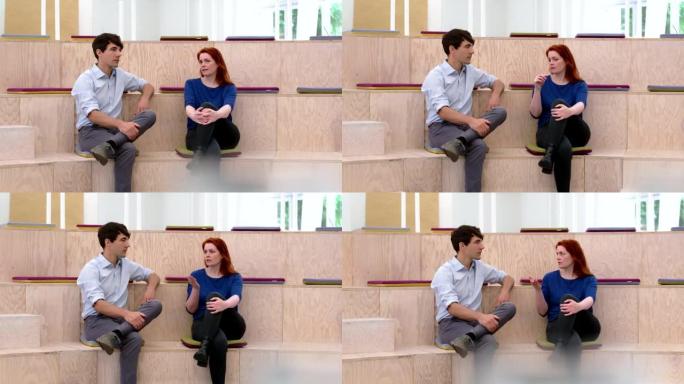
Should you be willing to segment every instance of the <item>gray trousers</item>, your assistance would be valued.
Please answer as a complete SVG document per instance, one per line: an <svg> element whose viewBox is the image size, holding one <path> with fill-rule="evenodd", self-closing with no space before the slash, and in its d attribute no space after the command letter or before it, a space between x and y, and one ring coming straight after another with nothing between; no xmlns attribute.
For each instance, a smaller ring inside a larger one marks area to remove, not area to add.
<svg viewBox="0 0 684 384"><path fill-rule="evenodd" d="M466 125L459 125L446 122L436 122L429 125L429 135L430 145L435 148L439 148L444 144L452 140L462 137L466 140L465 188L466 192L481 192L483 166L487 150L487 147L482 137L474 130ZM506 110L502 107L495 107L480 117L490 121L490 129L489 134L493 131L506 120L507 114Z"/></svg>
<svg viewBox="0 0 684 384"><path fill-rule="evenodd" d="M83 151L89 151L95 146L108 141L114 142L115 158L115 192L130 192L133 167L136 154L136 147L128 137L115 128L107 128L96 125L81 127L78 132L80 149ZM132 121L140 126L138 138L156 122L156 113L150 110L146 110L136 115Z"/></svg>
<svg viewBox="0 0 684 384"><path fill-rule="evenodd" d="M120 373L121 371L120 384L136 384L137 380L137 375L138 359L143 340L140 335L131 324L125 321L121 318L112 318L100 314L91 316L85 318L84 335L86 340L94 340L103 334L117 330L121 336ZM153 300L142 304L137 310L145 315L145 327L160 314L162 309L162 304L157 300Z"/></svg>
<svg viewBox="0 0 684 384"><path fill-rule="evenodd" d="M476 321L466 321L452 317L441 320L438 325L439 339L441 343L448 343L458 337L470 333L474 336L475 368L477 377L483 374L488 370L491 370L491 363L495 352L498 347L498 343L493 335L483 326ZM499 317L500 321L497 330L504 326L516 314L516 308L514 304L510 302L506 302L496 307L491 313Z"/></svg>

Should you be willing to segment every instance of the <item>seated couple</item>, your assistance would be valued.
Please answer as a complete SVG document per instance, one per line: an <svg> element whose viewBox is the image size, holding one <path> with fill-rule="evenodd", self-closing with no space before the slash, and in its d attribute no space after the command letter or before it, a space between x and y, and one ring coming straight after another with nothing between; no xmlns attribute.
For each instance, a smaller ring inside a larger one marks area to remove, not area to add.
<svg viewBox="0 0 684 384"><path fill-rule="evenodd" d="M118 35L105 33L94 38L91 48L98 62L79 76L72 89L76 104L76 125L80 150L89 152L104 166L110 158L115 160L115 192L130 192L133 167L137 150L133 142L146 132L156 122L156 115L150 108L150 100L154 93L154 87L146 81L118 67L123 51L123 44ZM203 168L218 169L221 149L234 149L240 141L239 129L232 123L232 113L236 99L237 88L232 82L220 51L214 48L204 48L197 53L200 77L186 81L184 102L187 119L186 147L194 152L194 159L188 164L188 168L196 168L201 164ZM123 92L138 91L142 93L136 108L136 113L130 122L122 119Z"/></svg>

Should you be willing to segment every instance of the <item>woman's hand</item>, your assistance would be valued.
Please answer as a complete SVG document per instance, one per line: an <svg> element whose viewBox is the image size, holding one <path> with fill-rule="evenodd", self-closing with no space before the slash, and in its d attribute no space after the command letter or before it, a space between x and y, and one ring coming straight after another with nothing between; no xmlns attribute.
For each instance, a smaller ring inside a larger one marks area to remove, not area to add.
<svg viewBox="0 0 684 384"><path fill-rule="evenodd" d="M200 288L200 286L197 280L194 276L190 275L187 278L188 282L194 290L199 290Z"/></svg>
<svg viewBox="0 0 684 384"><path fill-rule="evenodd" d="M551 109L551 115L554 117L556 121L560 121L568 118L572 116L573 114L572 110L566 106L561 104L556 106L556 107Z"/></svg>
<svg viewBox="0 0 684 384"><path fill-rule="evenodd" d="M569 299L560 304L560 311L566 316L570 316L575 314L581 310L582 310L581 305L575 301L573 300Z"/></svg>
<svg viewBox="0 0 684 384"><path fill-rule="evenodd" d="M202 124L209 124L214 122L220 118L220 116L217 111L207 108L202 108L200 112L201 116Z"/></svg>
<svg viewBox="0 0 684 384"><path fill-rule="evenodd" d="M536 291L540 291L541 290L541 286L542 280L533 278L534 277L529 277L529 280L531 284Z"/></svg>
<svg viewBox="0 0 684 384"><path fill-rule="evenodd" d="M221 299L217 297L213 297L213 298L206 302L207 309L211 314L215 314L223 311L228 308L226 301L222 300Z"/></svg>
<svg viewBox="0 0 684 384"><path fill-rule="evenodd" d="M539 74L535 77L534 81L534 85L537 90L541 89L541 88L545 81L548 76L548 74Z"/></svg>

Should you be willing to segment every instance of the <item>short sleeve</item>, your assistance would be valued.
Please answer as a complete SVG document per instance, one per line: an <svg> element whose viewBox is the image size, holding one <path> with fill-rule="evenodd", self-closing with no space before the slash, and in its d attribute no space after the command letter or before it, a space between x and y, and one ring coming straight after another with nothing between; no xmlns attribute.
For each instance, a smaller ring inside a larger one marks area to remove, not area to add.
<svg viewBox="0 0 684 384"><path fill-rule="evenodd" d="M455 285L451 283L448 271L442 267L436 272L432 281L431 286L436 296L437 301L446 309L451 303L459 303L460 299L455 289Z"/></svg>
<svg viewBox="0 0 684 384"><path fill-rule="evenodd" d="M592 297L593 300L596 301L597 287L597 279L592 274L591 276L587 276L586 280L587 279L585 287L584 297Z"/></svg>
<svg viewBox="0 0 684 384"><path fill-rule="evenodd" d="M475 85L474 83L475 88L492 88L494 83L497 79L496 77L480 69L471 66L467 69L473 69L476 71L475 80Z"/></svg>
<svg viewBox="0 0 684 384"><path fill-rule="evenodd" d="M194 90L192 87L192 81L190 80L186 80L184 87L184 94L185 106L191 106L196 107L194 106L198 105L195 98Z"/></svg>
<svg viewBox="0 0 684 384"><path fill-rule="evenodd" d="M88 116L92 111L101 109L95 96L93 79L83 74L76 80L71 93L75 99L76 107L83 116Z"/></svg>
<svg viewBox="0 0 684 384"><path fill-rule="evenodd" d="M124 90L128 92L133 91L142 91L143 88L147 81L134 75L124 71L126 77L124 85Z"/></svg>
<svg viewBox="0 0 684 384"><path fill-rule="evenodd" d="M485 268L484 279L484 283L502 283L507 274L504 272L484 263L480 263L478 267Z"/></svg>
<svg viewBox="0 0 684 384"><path fill-rule="evenodd" d="M124 259L127 261L130 272L129 279L133 281L147 281L148 277L152 272L152 270L144 267L134 262Z"/></svg>
<svg viewBox="0 0 684 384"><path fill-rule="evenodd" d="M580 81L577 85L576 91L576 95L575 99L576 103L579 102L583 102L586 108L587 105L588 93L588 87L585 81Z"/></svg>
<svg viewBox="0 0 684 384"><path fill-rule="evenodd" d="M428 109L438 113L441 108L449 106L449 102L444 84L444 81L436 70L434 70L428 74L420 90L425 94Z"/></svg>
<svg viewBox="0 0 684 384"><path fill-rule="evenodd" d="M223 93L223 106L228 105L230 105L232 111L232 109L234 109L237 93L237 91L236 86L231 84L231 85L226 86Z"/></svg>
<svg viewBox="0 0 684 384"><path fill-rule="evenodd" d="M236 295L242 300L243 281L241 276L240 274L236 274L234 278L233 280L232 278L232 284L230 290L231 296Z"/></svg>
<svg viewBox="0 0 684 384"><path fill-rule="evenodd" d="M105 298L104 292L101 288L99 280L99 273L96 268L90 265L86 265L80 273L77 280L77 285L80 289L84 302L92 306L98 301Z"/></svg>

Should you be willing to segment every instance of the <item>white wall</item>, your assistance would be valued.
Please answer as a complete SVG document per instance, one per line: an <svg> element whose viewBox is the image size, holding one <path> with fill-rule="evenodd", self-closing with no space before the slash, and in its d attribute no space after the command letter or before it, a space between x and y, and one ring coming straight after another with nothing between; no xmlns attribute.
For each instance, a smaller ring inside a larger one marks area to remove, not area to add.
<svg viewBox="0 0 684 384"><path fill-rule="evenodd" d="M342 227L344 231L352 231L364 227L366 223L365 210L365 193L346 193L342 195L343 215L343 223Z"/></svg>
<svg viewBox="0 0 684 384"><path fill-rule="evenodd" d="M0 225L5 224L9 221L10 199L10 194L6 192L2 192L1 194L0 192Z"/></svg>
<svg viewBox="0 0 684 384"><path fill-rule="evenodd" d="M354 0L343 0L343 32L347 32L352 30L353 28L354 3Z"/></svg>

